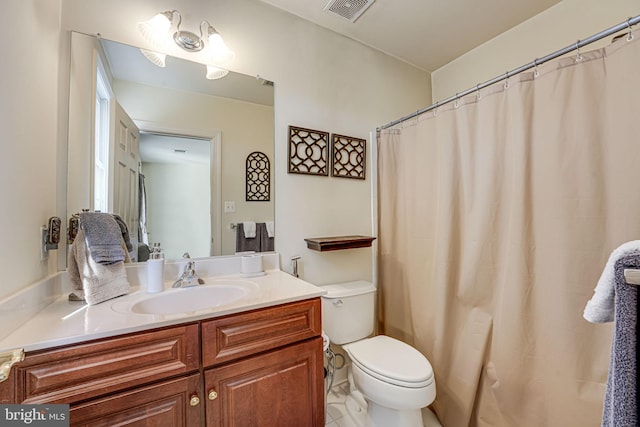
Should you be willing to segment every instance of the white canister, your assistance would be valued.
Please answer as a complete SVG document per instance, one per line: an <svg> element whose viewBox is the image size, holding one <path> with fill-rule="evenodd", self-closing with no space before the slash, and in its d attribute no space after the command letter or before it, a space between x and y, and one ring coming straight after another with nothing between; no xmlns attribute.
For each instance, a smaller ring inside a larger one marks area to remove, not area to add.
<svg viewBox="0 0 640 427"><path fill-rule="evenodd" d="M164 253L159 243L155 243L149 258L146 263L147 273L147 293L157 293L163 291L164 287Z"/></svg>
<svg viewBox="0 0 640 427"><path fill-rule="evenodd" d="M150 259L146 261L147 273L147 293L157 293L163 291L164 287L163 271L164 269L164 259Z"/></svg>
<svg viewBox="0 0 640 427"><path fill-rule="evenodd" d="M246 277L256 276L263 275L264 273L262 258L262 255L256 254L250 255L245 255L241 257L241 274Z"/></svg>

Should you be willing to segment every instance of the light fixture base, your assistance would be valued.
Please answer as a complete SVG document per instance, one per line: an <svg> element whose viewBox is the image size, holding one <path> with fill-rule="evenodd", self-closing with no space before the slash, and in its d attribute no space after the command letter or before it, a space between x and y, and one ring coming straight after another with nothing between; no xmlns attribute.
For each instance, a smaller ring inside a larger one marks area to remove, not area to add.
<svg viewBox="0 0 640 427"><path fill-rule="evenodd" d="M203 40L197 35L191 32L183 30L181 30L174 33L173 38L176 44L186 51L191 52L196 52L200 51L204 48L205 44Z"/></svg>

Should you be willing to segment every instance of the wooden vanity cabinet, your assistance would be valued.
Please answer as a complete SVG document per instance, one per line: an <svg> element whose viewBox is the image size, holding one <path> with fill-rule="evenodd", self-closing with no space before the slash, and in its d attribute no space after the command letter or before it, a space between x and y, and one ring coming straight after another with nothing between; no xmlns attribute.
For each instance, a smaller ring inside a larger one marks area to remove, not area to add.
<svg viewBox="0 0 640 427"><path fill-rule="evenodd" d="M321 336L307 341L240 361L204 371L206 404L206 427L239 426L271 427L276 426L324 426L322 348L323 344Z"/></svg>
<svg viewBox="0 0 640 427"><path fill-rule="evenodd" d="M75 426L112 426L117 425L166 426L305 426L320 427L324 425L324 380L320 299L316 298L187 324L131 334L26 354L25 359L14 366L8 380L0 384L3 394L2 403L70 403L70 425Z"/></svg>
<svg viewBox="0 0 640 427"><path fill-rule="evenodd" d="M321 310L320 299L315 299L212 320L202 323L202 340L204 372L206 427L235 426L324 426L324 392L323 341L321 337Z"/></svg>

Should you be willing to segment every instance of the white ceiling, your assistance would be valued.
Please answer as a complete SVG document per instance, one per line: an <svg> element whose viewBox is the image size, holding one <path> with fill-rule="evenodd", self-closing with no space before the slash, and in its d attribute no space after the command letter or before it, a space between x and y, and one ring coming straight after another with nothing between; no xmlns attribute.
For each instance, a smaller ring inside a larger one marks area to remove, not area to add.
<svg viewBox="0 0 640 427"><path fill-rule="evenodd" d="M354 23L336 14L322 10L330 0L260 0L266 3L344 35L426 71L433 71L448 63L457 57L560 2L559 0L375 0L359 19Z"/></svg>
<svg viewBox="0 0 640 427"><path fill-rule="evenodd" d="M163 135L145 132L141 132L140 137L140 157L143 162L154 163L191 164L210 165L210 140L199 139L170 135Z"/></svg>

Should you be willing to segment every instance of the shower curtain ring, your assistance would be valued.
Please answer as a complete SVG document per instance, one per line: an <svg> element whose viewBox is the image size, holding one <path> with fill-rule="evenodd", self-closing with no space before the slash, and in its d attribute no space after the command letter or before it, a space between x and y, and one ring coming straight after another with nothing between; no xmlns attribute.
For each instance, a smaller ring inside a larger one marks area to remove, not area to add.
<svg viewBox="0 0 640 427"><path fill-rule="evenodd" d="M539 75L539 71L537 61L539 60L537 59L538 58L534 59L534 77L538 77Z"/></svg>
<svg viewBox="0 0 640 427"><path fill-rule="evenodd" d="M437 101L433 110L433 117L436 117L438 113L439 101Z"/></svg>
<svg viewBox="0 0 640 427"><path fill-rule="evenodd" d="M456 108L456 110L459 106L459 95L457 92L456 95L454 102L454 108Z"/></svg>
<svg viewBox="0 0 640 427"><path fill-rule="evenodd" d="M505 74L505 82L503 86L505 90L509 88L509 72L508 70Z"/></svg>
<svg viewBox="0 0 640 427"><path fill-rule="evenodd" d="M632 31L631 27L630 22L632 18L628 18L627 23L628 28L628 32L626 40L629 41L633 40L634 36L632 33Z"/></svg>
<svg viewBox="0 0 640 427"><path fill-rule="evenodd" d="M576 47L577 54L575 60L575 62L579 62L582 61L583 57L580 51L580 45L579 47L580 40L578 40L575 45Z"/></svg>
<svg viewBox="0 0 640 427"><path fill-rule="evenodd" d="M479 84L477 84L476 87L476 96L477 100L480 100L482 96L480 91Z"/></svg>

